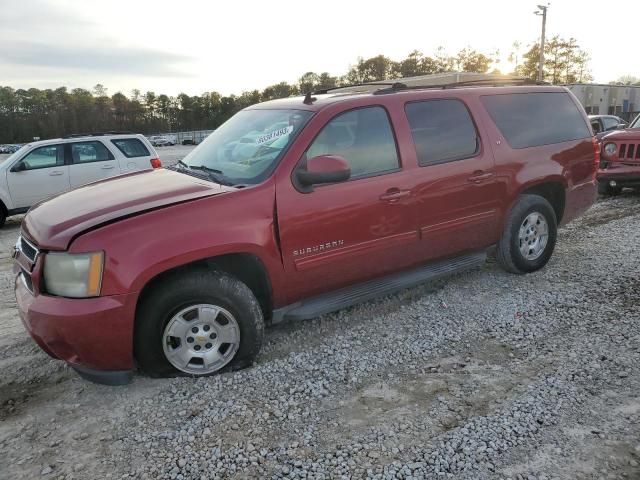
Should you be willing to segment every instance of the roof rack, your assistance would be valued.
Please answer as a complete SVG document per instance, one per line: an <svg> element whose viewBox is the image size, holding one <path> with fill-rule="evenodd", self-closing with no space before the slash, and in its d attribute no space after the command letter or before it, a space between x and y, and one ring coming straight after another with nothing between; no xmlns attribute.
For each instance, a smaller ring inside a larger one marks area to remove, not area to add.
<svg viewBox="0 0 640 480"><path fill-rule="evenodd" d="M76 138L87 137L94 137L110 135L116 135L133 134L133 132L123 131L110 131L106 132L100 132L80 134L69 134L62 137L64 139Z"/></svg>
<svg viewBox="0 0 640 480"><path fill-rule="evenodd" d="M362 93L385 94L408 90L425 89L442 89L472 86L503 86L534 85L548 85L548 82L540 82L524 77L489 74L481 74L462 72L450 72L450 73L401 78L393 81L364 83L328 89L315 93ZM376 88L381 86L387 88Z"/></svg>

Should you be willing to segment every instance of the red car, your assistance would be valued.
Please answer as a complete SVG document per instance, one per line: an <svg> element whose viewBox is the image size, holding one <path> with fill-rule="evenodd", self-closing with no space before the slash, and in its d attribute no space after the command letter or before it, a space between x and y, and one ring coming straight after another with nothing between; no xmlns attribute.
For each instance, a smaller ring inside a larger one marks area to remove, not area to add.
<svg viewBox="0 0 640 480"><path fill-rule="evenodd" d="M602 158L597 176L600 194L615 195L620 193L624 187L640 188L640 115L635 118L627 129L615 131L604 136L601 141L602 147Z"/></svg>
<svg viewBox="0 0 640 480"><path fill-rule="evenodd" d="M109 384L125 383L136 366L151 376L206 375L252 364L260 350L264 326L283 320L310 318L451 273L481 265L489 248L496 247L498 261L508 272L525 273L541 269L553 253L558 225L567 223L590 207L597 194L595 175L600 154L585 114L573 95L561 86L465 86L417 87L397 84L369 86L367 92L344 91L266 102L240 111L174 167L129 175L85 186L35 206L25 217L16 251L16 297L23 323L37 343L52 356L65 361L86 378Z"/></svg>

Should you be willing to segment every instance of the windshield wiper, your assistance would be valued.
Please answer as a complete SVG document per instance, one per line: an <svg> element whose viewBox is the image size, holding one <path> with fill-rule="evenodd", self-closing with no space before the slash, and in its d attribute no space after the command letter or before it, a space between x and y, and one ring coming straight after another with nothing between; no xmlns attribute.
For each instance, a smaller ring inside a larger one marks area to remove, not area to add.
<svg viewBox="0 0 640 480"><path fill-rule="evenodd" d="M186 169L190 168L188 164L187 164L181 160L178 160L177 164L183 167L184 168L188 168Z"/></svg>
<svg viewBox="0 0 640 480"><path fill-rule="evenodd" d="M216 169L208 167L204 165L190 165L189 168L195 170L199 170L207 173L210 179L217 183L228 186L234 185L226 178L221 170Z"/></svg>

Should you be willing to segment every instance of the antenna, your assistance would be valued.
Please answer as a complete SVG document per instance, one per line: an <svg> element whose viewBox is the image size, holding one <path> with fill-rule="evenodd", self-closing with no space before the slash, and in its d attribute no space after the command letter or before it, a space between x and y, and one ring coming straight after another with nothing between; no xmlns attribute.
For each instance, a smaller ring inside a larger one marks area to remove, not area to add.
<svg viewBox="0 0 640 480"><path fill-rule="evenodd" d="M305 97L303 101L304 104L309 105L313 104L317 99L316 97L312 97L312 95L311 91L308 91L305 95Z"/></svg>

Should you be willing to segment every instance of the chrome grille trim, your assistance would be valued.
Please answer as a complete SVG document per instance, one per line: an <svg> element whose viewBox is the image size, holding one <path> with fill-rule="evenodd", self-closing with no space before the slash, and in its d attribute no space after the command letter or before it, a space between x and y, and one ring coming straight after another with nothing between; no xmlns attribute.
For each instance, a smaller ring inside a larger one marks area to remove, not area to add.
<svg viewBox="0 0 640 480"><path fill-rule="evenodd" d="M30 242L24 238L21 234L18 240L17 247L33 264L36 260L40 252L37 247Z"/></svg>
<svg viewBox="0 0 640 480"><path fill-rule="evenodd" d="M32 279L30 274L23 269L21 267L21 271L19 275L21 278L23 285L32 293L34 293Z"/></svg>

